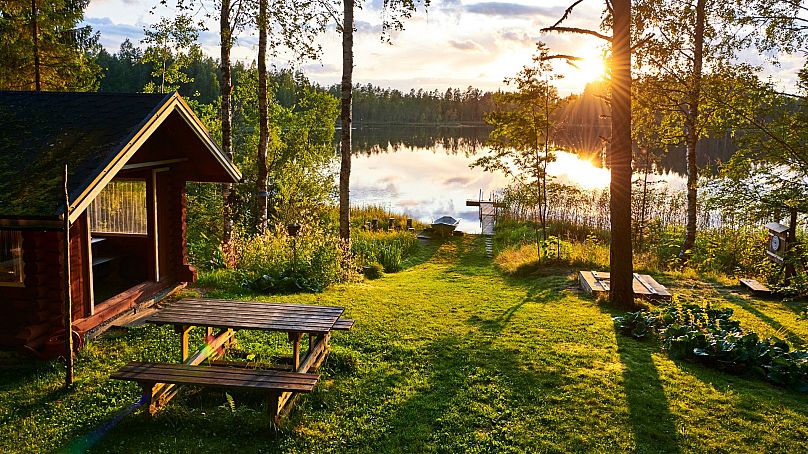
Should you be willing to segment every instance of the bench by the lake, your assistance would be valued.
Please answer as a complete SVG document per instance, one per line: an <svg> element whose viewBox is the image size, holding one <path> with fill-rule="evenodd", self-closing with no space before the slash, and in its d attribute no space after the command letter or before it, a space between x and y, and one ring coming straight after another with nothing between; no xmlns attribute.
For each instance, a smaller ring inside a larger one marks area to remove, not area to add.
<svg viewBox="0 0 808 454"><path fill-rule="evenodd" d="M230 389L246 389L264 391L268 396L268 413L275 423L290 410L298 393L311 392L319 379L318 375L310 373L321 365L329 350L328 344L332 330L350 330L354 320L340 318L345 309L338 307L206 299L184 299L165 306L147 319L148 323L173 325L180 336L182 364L144 363L129 363L111 377L140 383L152 414L166 404L176 393L179 385L190 385ZM234 331L243 329L286 332L292 345L291 370L247 367L246 363L215 361L222 356L223 350L235 341ZM205 327L208 335L205 345L193 355L189 354L189 331L195 327ZM308 336L308 349L301 359L301 342L304 336ZM220 331L214 335L215 328Z"/></svg>

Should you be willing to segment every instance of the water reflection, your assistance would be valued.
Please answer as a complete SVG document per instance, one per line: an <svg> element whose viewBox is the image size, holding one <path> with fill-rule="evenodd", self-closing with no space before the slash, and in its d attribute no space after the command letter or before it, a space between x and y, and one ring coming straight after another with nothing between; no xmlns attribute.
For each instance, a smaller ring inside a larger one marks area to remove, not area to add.
<svg viewBox="0 0 808 454"><path fill-rule="evenodd" d="M458 230L477 234L480 230L477 208L464 206L467 199L478 199L481 190L485 191L483 198L488 199L491 193L507 186L509 180L502 175L487 173L480 169L468 167L473 160L487 152L485 144L490 128L484 127L404 127L360 128L353 132L354 155L351 178L352 205L379 205L395 211L404 212L426 223L444 215L450 215L461 220ZM603 166L602 157L582 156L558 150L555 161L548 165L548 172L555 182L577 186L584 190L607 189L610 180L608 170ZM649 176L649 182L677 189L684 188L684 180L679 174L659 168L662 174L655 172Z"/></svg>

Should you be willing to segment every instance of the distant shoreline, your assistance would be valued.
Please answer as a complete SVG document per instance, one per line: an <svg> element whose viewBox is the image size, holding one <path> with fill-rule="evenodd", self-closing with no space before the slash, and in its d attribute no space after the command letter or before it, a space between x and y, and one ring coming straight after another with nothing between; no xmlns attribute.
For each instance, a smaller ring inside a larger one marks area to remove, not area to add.
<svg viewBox="0 0 808 454"><path fill-rule="evenodd" d="M400 122L355 122L353 125L353 129L364 127L398 126L427 127L440 127L463 128L471 128L488 127L490 126L483 122L426 122L422 123ZM337 125L336 129L341 131L341 126Z"/></svg>

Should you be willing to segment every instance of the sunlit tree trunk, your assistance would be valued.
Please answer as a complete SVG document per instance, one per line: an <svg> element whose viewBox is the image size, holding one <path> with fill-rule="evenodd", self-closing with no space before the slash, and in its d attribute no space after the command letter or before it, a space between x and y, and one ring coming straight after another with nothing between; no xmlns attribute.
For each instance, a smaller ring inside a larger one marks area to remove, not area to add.
<svg viewBox="0 0 808 454"><path fill-rule="evenodd" d="M227 0L221 0L220 21L220 43L221 99L220 111L222 140L222 150L229 160L233 161L232 142L232 121L231 100L232 90L230 54L232 43L230 16L231 1ZM232 239L232 207L233 195L231 191L231 184L223 184L224 205L223 220L223 236L222 240L225 245Z"/></svg>
<svg viewBox="0 0 808 454"><path fill-rule="evenodd" d="M339 189L340 201L339 205L340 215L340 238L350 241L350 181L352 145L351 141L352 111L352 86L353 56L354 0L343 0L344 14L342 28L343 67L341 85L341 132L340 151L341 159Z"/></svg>
<svg viewBox="0 0 808 454"><path fill-rule="evenodd" d="M267 6L268 0L260 0L258 23L259 28L258 79L259 130L258 157L257 199L258 203L258 226L261 231L266 230L268 217L268 183L267 152L269 131L268 126L268 101L266 55L267 39Z"/></svg>
<svg viewBox="0 0 808 454"><path fill-rule="evenodd" d="M34 73L35 91L41 91L41 66L39 42L38 7L35 0L31 0L31 28L33 44L34 62Z"/></svg>
<svg viewBox="0 0 808 454"><path fill-rule="evenodd" d="M696 151L699 138L699 124L704 38L705 6L706 0L698 0L696 6L696 21L694 35L694 45L691 88L688 98L688 103L685 135L687 167L687 206L686 233L679 256L682 262L686 262L689 258L695 244L697 227L697 198L698 170L696 158Z"/></svg>
<svg viewBox="0 0 808 454"><path fill-rule="evenodd" d="M612 131L609 149L609 161L611 168L610 199L611 234L610 254L611 280L611 301L621 306L633 307L633 272L631 226L631 181L632 177L631 106L631 57L630 38L631 0L613 0L612 77L612 116Z"/></svg>

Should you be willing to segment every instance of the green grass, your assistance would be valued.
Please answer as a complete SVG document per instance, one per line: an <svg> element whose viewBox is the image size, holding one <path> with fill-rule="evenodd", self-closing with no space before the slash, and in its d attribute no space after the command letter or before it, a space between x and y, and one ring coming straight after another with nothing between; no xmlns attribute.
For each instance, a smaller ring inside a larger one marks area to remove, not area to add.
<svg viewBox="0 0 808 454"><path fill-rule="evenodd" d="M336 286L323 293L254 298L294 303L341 305L356 323L351 332L335 334L317 391L304 397L278 432L268 431L260 396L234 393L235 412L222 392L185 390L154 420L139 411L127 416L92 448L96 452L509 452L562 451L631 452L801 452L808 442L808 397L753 379L731 375L667 357L654 343L641 343L616 333L611 318L616 312L577 292L571 269L541 269L527 277L506 277L484 255L482 238L468 237L421 249L402 271L377 280ZM84 436L138 399L137 385L107 380L112 371L129 360L177 361L179 337L170 329L148 326L105 336L89 344L79 358L76 390L60 391L61 371L57 362L0 367L0 451L40 451L81 446ZM661 277L681 298L732 306L745 326L765 333L786 332L793 343L808 341L808 323L798 319L799 305L753 299L717 283L673 276ZM255 351L260 359L272 361L287 347L285 339L271 334L239 332L240 355ZM237 296L212 289L207 296Z"/></svg>

